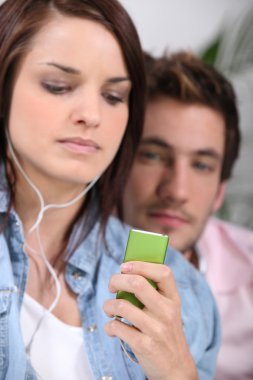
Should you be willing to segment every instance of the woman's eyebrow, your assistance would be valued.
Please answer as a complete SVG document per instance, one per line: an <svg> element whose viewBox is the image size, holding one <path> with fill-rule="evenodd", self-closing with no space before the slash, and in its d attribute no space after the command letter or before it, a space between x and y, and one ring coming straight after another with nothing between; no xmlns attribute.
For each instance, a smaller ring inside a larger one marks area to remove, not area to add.
<svg viewBox="0 0 253 380"><path fill-rule="evenodd" d="M128 77L113 77L111 78L110 78L106 81L109 83L117 83L127 81L131 82L130 78Z"/></svg>
<svg viewBox="0 0 253 380"><path fill-rule="evenodd" d="M75 68L58 63L54 62L44 62L46 63L41 63L48 66L52 66L66 73L71 74L77 75L81 75L81 71ZM117 83L125 81L129 81L131 82L130 78L126 76L119 76L117 77L113 77L108 79L107 82L110 83Z"/></svg>
<svg viewBox="0 0 253 380"><path fill-rule="evenodd" d="M77 75L81 75L81 71L72 67L61 64L54 62L44 62L46 63L42 63L42 65L52 66L66 73L71 74Z"/></svg>

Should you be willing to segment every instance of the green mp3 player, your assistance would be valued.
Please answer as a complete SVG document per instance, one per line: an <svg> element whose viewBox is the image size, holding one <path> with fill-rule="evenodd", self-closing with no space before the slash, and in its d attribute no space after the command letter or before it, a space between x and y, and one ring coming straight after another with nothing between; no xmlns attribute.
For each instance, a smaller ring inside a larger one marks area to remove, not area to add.
<svg viewBox="0 0 253 380"><path fill-rule="evenodd" d="M169 239L167 235L166 235L134 229L131 229L129 233L128 240L126 248L123 262L134 261L141 261L153 263L163 264L164 262ZM136 306L142 309L144 305L137 299L133 293L129 293L124 291L118 291L116 297L116 298L125 299L129 301ZM152 280L148 280L152 286L156 288L156 284Z"/></svg>

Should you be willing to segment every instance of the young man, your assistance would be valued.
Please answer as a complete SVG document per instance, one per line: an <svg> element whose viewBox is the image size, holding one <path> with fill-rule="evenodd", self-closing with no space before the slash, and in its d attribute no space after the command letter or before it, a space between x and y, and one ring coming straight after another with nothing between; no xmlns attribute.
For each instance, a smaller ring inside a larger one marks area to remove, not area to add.
<svg viewBox="0 0 253 380"><path fill-rule="evenodd" d="M125 218L128 223L138 228L168 234L170 238L170 244L183 253L185 257L204 273L214 293L221 316L223 336L222 346L218 360L216 379L223 380L248 380L253 378L253 326L252 322L253 308L253 232L211 217L222 205L227 180L231 175L233 165L238 155L240 140L235 94L229 82L219 73L188 53L181 52L172 56L157 59L147 56L147 65L149 92L143 136L126 190L124 200Z"/></svg>

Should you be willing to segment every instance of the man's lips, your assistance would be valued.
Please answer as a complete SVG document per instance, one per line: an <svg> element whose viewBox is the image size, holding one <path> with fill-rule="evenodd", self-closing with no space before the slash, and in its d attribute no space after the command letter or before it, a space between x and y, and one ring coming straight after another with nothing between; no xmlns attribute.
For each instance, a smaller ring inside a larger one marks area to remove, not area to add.
<svg viewBox="0 0 253 380"><path fill-rule="evenodd" d="M191 221L186 217L178 213L173 212L169 212L158 210L160 211L149 211L148 214L149 218L155 219L158 224L161 225L169 227L179 227L183 225L187 224Z"/></svg>
<svg viewBox="0 0 253 380"><path fill-rule="evenodd" d="M92 140L88 139L84 139L80 137L68 137L70 138L66 138L59 140L60 144L61 144L66 148L71 151L77 153L82 153L84 154L93 153L101 149L99 145Z"/></svg>

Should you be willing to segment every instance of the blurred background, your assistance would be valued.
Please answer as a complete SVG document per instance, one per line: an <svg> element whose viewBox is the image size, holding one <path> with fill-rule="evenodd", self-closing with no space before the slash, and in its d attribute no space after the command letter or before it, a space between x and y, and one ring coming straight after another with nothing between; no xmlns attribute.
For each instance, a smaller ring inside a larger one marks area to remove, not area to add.
<svg viewBox="0 0 253 380"><path fill-rule="evenodd" d="M236 164L232 178L229 182L224 204L219 213L220 217L248 227L253 229L253 0L247 0L134 0L120 0L132 17L139 33L143 47L147 51L156 56L166 51L170 52L182 49L188 49L216 67L233 83L238 99L242 137L240 156Z"/></svg>
<svg viewBox="0 0 253 380"><path fill-rule="evenodd" d="M119 0L129 12L136 25L144 49L155 55L159 55L166 51L170 52L182 49L187 49L192 51L208 62L213 64L231 80L234 85L237 94L241 121L242 143L240 157L236 164L233 177L229 182L225 201L222 209L218 215L222 218L253 229L253 100L253 0ZM5 0L0 0L1 5Z"/></svg>

